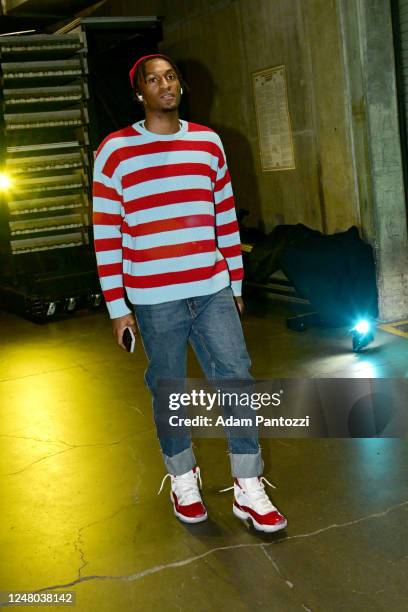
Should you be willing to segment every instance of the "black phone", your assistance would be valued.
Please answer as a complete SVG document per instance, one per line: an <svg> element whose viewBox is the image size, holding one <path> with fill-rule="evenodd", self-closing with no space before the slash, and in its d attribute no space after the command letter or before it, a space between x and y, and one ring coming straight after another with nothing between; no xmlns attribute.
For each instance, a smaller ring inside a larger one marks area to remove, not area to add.
<svg viewBox="0 0 408 612"><path fill-rule="evenodd" d="M134 352L135 342L135 336L131 328L127 327L124 330L122 338L124 346L128 352Z"/></svg>

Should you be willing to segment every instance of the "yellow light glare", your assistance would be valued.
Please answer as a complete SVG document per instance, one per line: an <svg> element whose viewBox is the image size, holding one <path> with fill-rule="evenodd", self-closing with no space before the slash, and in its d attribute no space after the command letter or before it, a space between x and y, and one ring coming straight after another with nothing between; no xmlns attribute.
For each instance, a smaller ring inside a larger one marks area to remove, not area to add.
<svg viewBox="0 0 408 612"><path fill-rule="evenodd" d="M8 190L12 185L12 181L10 177L6 173L0 172L0 190Z"/></svg>

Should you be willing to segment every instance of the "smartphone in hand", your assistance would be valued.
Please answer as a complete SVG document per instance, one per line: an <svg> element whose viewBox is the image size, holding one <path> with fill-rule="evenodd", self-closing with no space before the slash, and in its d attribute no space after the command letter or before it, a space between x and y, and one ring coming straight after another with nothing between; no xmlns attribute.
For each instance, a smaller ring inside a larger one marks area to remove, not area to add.
<svg viewBox="0 0 408 612"><path fill-rule="evenodd" d="M238 304L236 300L234 298L234 302L240 319L242 319L242 314Z"/></svg>
<svg viewBox="0 0 408 612"><path fill-rule="evenodd" d="M134 352L135 344L135 337L134 333L131 328L127 327L124 330L122 338L124 346L128 352L132 353Z"/></svg>

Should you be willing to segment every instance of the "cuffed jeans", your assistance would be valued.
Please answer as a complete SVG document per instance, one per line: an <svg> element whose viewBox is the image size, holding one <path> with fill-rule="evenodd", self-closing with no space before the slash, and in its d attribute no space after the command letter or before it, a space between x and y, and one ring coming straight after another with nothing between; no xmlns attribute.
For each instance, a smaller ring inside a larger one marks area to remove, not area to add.
<svg viewBox="0 0 408 612"><path fill-rule="evenodd" d="M246 347L240 320L230 286L214 294L151 305L133 305L144 348L148 359L148 367L145 373L145 381L153 397L153 409L156 426L158 421L158 408L157 387L159 379L182 379L186 377L187 363L187 346L189 341L207 379L252 379L249 370L251 363ZM263 462L257 437L228 437L232 476L241 478L257 476L263 473ZM191 446L191 436L170 437L162 438L158 435L159 442L167 470L171 475L180 475L192 469L197 463Z"/></svg>

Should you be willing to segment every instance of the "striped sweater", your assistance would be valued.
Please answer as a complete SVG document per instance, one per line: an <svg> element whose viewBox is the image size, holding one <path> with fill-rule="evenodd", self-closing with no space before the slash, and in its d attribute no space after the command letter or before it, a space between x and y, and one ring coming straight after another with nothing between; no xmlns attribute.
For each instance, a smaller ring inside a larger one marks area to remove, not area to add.
<svg viewBox="0 0 408 612"><path fill-rule="evenodd" d="M243 273L239 233L229 172L223 147L219 137L212 129L180 119L181 128L177 133L168 135L155 134L145 129L142 121L108 135L98 148L94 164L93 205L94 240L99 277L110 317L117 318L130 312L125 300L125 292L131 304L153 304L215 293L230 284L235 297L240 295Z"/></svg>

